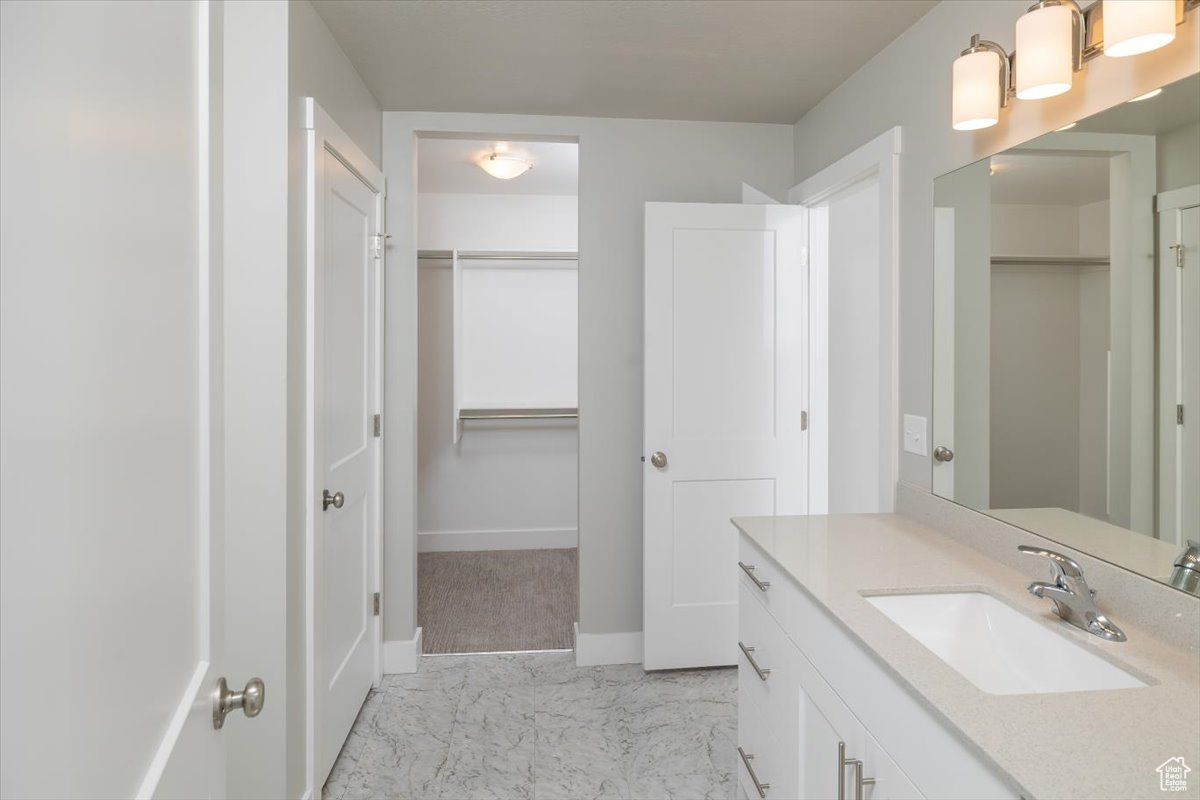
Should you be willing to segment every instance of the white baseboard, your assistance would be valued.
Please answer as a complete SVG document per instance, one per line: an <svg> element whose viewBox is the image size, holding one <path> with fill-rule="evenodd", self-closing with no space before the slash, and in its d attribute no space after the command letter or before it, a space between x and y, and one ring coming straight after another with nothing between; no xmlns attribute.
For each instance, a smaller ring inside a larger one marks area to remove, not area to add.
<svg viewBox="0 0 1200 800"><path fill-rule="evenodd" d="M473 531L431 531L417 533L418 552L444 552L543 549L565 549L578 547L578 533L576 528L564 529L485 530Z"/></svg>
<svg viewBox="0 0 1200 800"><path fill-rule="evenodd" d="M401 674L416 673L420 659L422 646L422 628L417 627L413 638L408 640L384 640L383 645L383 661L382 670L384 674Z"/></svg>
<svg viewBox="0 0 1200 800"><path fill-rule="evenodd" d="M580 633L578 621L574 625L576 663L578 667L623 664L643 664L643 633L639 631L603 634L592 634Z"/></svg>

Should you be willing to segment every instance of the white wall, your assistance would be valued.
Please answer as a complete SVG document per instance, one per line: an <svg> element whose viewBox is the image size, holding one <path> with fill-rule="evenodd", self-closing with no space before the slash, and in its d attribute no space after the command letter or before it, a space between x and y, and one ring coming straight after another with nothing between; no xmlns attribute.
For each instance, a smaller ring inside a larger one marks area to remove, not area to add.
<svg viewBox="0 0 1200 800"><path fill-rule="evenodd" d="M437 193L423 193L418 196L417 235L418 247L422 250L444 250L573 251L578 249L578 200L576 196Z"/></svg>
<svg viewBox="0 0 1200 800"><path fill-rule="evenodd" d="M286 414L287 482L286 525L279 532L286 541L288 679L285 692L273 694L287 705L287 797L301 796L307 787L305 671L305 592L296 588L305 586L305 514L311 500L304 473L306 404L305 331L306 264L305 185L306 132L303 127L303 98L312 96L376 165L381 163L381 114L379 105L308 0L290 0L279 19L286 35L286 85L278 90L286 93L286 126L278 145L280 163L286 163L286 274L280 277L279 291L286 285L286 314L268 323L258 320L264 334L286 336L286 411L276 408L271 414ZM263 770L248 757L239 760L244 774ZM257 796L278 797L285 793L276 787Z"/></svg>
<svg viewBox="0 0 1200 800"><path fill-rule="evenodd" d="M951 64L975 32L1012 49L1015 21L1028 9L1027 0L992 0L977 2L942 2L806 114L795 126L796 183L808 177L896 124L904 130L900 196L900 411L929 416L932 406L932 287L933 243L932 180L937 176L1197 71L1200 60L1200 25L1194 12L1179 29L1176 41L1164 49L1131 59L1096 58L1076 77L1073 91L1045 101L1015 101L996 127L977 133L955 132L950 125ZM901 478L927 489L931 486L931 458L901 454Z"/></svg>
<svg viewBox="0 0 1200 800"><path fill-rule="evenodd" d="M448 549L503 549L520 546L574 546L577 538L578 427L568 422L474 423L466 426L460 443L452 444L452 275L448 261L422 261L418 273L418 518L419 550ZM448 250L575 251L578 246L577 202L574 196L426 193L418 195L417 244L419 250Z"/></svg>
<svg viewBox="0 0 1200 800"><path fill-rule="evenodd" d="M1157 136L1157 152L1158 188L1160 192L1192 185L1200 184L1200 152L1195 144L1200 138L1200 120L1191 124Z"/></svg>
<svg viewBox="0 0 1200 800"><path fill-rule="evenodd" d="M411 638L415 625L415 506L412 492L416 460L416 322L417 280L414 254L415 206L412 171L415 131L443 131L506 137L577 137L580 142L579 216L580 284L579 475L580 625L584 633L637 632L642 628L642 437L643 218L645 201L740 202L742 181L781 197L792 182L792 128L781 125L436 113L384 113L384 164L389 184L388 214L393 235L389 251L387 416L391 421L386 442L385 639Z"/></svg>

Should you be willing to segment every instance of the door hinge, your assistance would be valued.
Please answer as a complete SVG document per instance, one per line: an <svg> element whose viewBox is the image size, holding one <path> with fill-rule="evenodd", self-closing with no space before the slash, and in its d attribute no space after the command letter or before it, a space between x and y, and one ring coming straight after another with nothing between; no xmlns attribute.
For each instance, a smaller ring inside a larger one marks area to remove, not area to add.
<svg viewBox="0 0 1200 800"><path fill-rule="evenodd" d="M377 438L381 436L381 414L375 414L373 417L373 436Z"/></svg>
<svg viewBox="0 0 1200 800"><path fill-rule="evenodd" d="M808 413L805 409L805 411L801 411L801 430L805 432L808 428L809 422L808 417Z"/></svg>
<svg viewBox="0 0 1200 800"><path fill-rule="evenodd" d="M1178 426L1184 424L1184 408L1182 404L1177 404L1176 413L1176 420Z"/></svg>
<svg viewBox="0 0 1200 800"><path fill-rule="evenodd" d="M1175 259L1177 268L1183 269L1184 265L1184 248L1182 244L1175 245L1169 247L1175 251Z"/></svg>
<svg viewBox="0 0 1200 800"><path fill-rule="evenodd" d="M373 595L372 600L373 616L380 616L380 593L376 591Z"/></svg>
<svg viewBox="0 0 1200 800"><path fill-rule="evenodd" d="M371 245L373 249L373 257L376 259L382 259L386 241L391 238L391 234L381 233L369 235L369 237L372 241Z"/></svg>

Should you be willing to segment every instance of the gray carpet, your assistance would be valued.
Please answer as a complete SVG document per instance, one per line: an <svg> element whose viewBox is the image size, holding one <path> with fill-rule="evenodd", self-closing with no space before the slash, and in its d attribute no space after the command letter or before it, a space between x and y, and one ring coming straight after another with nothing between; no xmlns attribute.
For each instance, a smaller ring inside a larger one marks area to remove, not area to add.
<svg viewBox="0 0 1200 800"><path fill-rule="evenodd" d="M422 628L423 653L432 654L565 649L573 648L573 623L577 620L578 598L577 549L547 549L473 552L421 553L418 557L418 623Z"/></svg>

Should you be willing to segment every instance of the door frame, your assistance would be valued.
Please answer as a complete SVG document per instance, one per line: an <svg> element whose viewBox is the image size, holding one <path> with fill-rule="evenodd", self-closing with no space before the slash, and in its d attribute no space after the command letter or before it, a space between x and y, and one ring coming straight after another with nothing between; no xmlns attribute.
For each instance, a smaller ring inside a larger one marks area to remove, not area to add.
<svg viewBox="0 0 1200 800"><path fill-rule="evenodd" d="M1179 400L1178 352L1182 341L1177 312L1179 271L1171 245L1181 245L1182 227L1181 213L1186 209L1200 205L1200 184L1158 193L1155 198L1155 229L1157 245L1157 353L1157 476L1156 497L1158 538L1183 546L1185 537L1179 523L1182 486L1179 471L1179 455L1182 432L1174 420L1174 407Z"/></svg>
<svg viewBox="0 0 1200 800"><path fill-rule="evenodd" d="M311 96L304 98L305 160L305 332L305 485L308 495L305 504L305 616L306 728L305 739L307 784L306 797L319 797L325 778L317 774L317 732L321 723L317 698L316 520L316 503L321 494L320 470L316 460L316 306L316 277L321 265L321 238L316 217L318 194L324 189L318 171L318 154L329 151L374 191L378 227L375 246L374 294L371 323L375 339L369 390L376 413L383 415L384 287L386 242L385 223L386 178L374 164ZM371 574L372 590L380 595L380 611L371 619L371 646L373 650L374 686L378 686L382 677L382 568L381 533L383 514L382 476L383 428L370 442L370 475L368 479Z"/></svg>
<svg viewBox="0 0 1200 800"><path fill-rule="evenodd" d="M888 388L880 423L880 452L886 454L879 471L879 511L894 510L896 484L899 477L899 291L899 171L902 139L899 125L890 129L788 190L788 201L816 211L849 190L867 182L876 182L879 188L879 283L881 312L887 315L881 322L880 385ZM828 400L811 391L814 385L828 385L828 354L829 264L826 252L814 246L813 223L816 214L810 212L809 251L809 395L810 417L809 440L809 514L827 514L828 490L828 471L813 469L814 464L828 463ZM885 347L888 357L881 357Z"/></svg>

